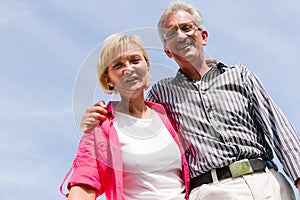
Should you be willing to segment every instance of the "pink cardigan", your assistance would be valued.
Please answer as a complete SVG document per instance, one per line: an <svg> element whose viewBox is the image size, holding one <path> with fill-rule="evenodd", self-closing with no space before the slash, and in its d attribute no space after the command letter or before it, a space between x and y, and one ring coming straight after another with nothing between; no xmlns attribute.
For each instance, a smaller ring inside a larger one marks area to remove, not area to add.
<svg viewBox="0 0 300 200"><path fill-rule="evenodd" d="M122 161L122 157L121 146L115 129L112 122L113 118L113 108L110 101L107 107L108 109L108 117L102 124L97 126L93 129L86 131L81 139L73 164L60 187L60 191L67 197L69 195L62 192L62 187L71 172L73 172L67 186L68 189L74 185L85 184L97 190L98 195L105 194L107 200L119 200L123 199L123 184ZM188 199L189 180L189 175L188 166L182 145L177 134L165 112L163 106L150 102L146 102L146 104L155 110L161 118L167 128L176 142L179 146L182 156L182 175L186 188L186 199Z"/></svg>

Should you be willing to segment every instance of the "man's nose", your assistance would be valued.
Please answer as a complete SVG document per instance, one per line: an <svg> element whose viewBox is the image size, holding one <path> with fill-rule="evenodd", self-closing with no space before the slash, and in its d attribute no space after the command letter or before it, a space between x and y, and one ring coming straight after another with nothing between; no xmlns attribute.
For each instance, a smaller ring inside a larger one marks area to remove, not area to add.
<svg viewBox="0 0 300 200"><path fill-rule="evenodd" d="M176 30L176 36L175 37L179 39L183 39L187 37L186 33L179 28Z"/></svg>

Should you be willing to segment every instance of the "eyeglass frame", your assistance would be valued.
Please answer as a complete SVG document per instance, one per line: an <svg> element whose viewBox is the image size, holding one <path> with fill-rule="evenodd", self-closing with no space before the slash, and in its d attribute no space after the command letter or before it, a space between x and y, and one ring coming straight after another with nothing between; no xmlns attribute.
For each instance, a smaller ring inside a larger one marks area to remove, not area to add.
<svg viewBox="0 0 300 200"><path fill-rule="evenodd" d="M181 32L185 34L187 34L192 31L196 32L194 31L198 30L201 31L202 29L198 27L196 23L193 21L189 22L187 22L183 23L176 27L168 28L168 30L162 33L162 37L167 41L167 40L171 40L172 39L178 35L178 30L179 28ZM187 31L183 30L182 27L186 25L191 25L191 29ZM174 33L171 36L167 37L166 34L167 33L169 32Z"/></svg>

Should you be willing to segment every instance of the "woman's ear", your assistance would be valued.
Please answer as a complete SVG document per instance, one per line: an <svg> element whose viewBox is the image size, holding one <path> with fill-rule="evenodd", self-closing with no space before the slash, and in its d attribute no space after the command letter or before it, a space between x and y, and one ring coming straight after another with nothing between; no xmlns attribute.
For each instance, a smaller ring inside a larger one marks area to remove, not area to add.
<svg viewBox="0 0 300 200"><path fill-rule="evenodd" d="M106 83L109 88L113 88L114 86L112 82L110 80L107 73L106 72L103 76L103 79Z"/></svg>
<svg viewBox="0 0 300 200"><path fill-rule="evenodd" d="M148 71L150 71L150 61L148 59L147 64Z"/></svg>

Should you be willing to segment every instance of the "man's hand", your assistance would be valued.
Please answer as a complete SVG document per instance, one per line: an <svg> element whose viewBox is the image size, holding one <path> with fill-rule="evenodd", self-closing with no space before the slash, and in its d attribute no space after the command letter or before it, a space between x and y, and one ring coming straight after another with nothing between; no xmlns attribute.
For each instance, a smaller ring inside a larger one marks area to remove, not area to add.
<svg viewBox="0 0 300 200"><path fill-rule="evenodd" d="M299 193L300 196L300 178L298 178L296 182L296 183Z"/></svg>
<svg viewBox="0 0 300 200"><path fill-rule="evenodd" d="M88 107L85 113L82 118L80 125L80 128L84 131L88 130L94 127L100 123L100 122L105 120L106 118L107 113L107 109L105 104L104 101L101 101L91 107Z"/></svg>

